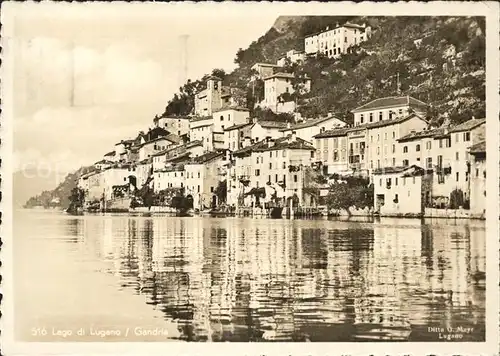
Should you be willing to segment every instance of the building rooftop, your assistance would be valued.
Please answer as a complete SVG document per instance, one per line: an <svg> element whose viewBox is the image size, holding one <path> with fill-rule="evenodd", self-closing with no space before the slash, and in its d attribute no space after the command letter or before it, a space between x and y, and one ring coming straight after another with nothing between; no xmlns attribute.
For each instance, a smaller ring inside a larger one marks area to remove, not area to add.
<svg viewBox="0 0 500 356"><path fill-rule="evenodd" d="M321 31L316 32L305 36L305 38L312 37L320 34L323 33L331 31L344 27L351 28L355 28L361 30L366 30L366 26L364 25L353 24L349 23L346 23L342 25L338 25L334 26L331 28L328 27Z"/></svg>
<svg viewBox="0 0 500 356"><path fill-rule="evenodd" d="M214 118L211 116L203 116L201 117L194 117L190 118L189 122L196 122L206 120L210 120Z"/></svg>
<svg viewBox="0 0 500 356"><path fill-rule="evenodd" d="M373 171L374 176L375 175L394 174L403 174L401 175L406 176L423 175L421 174L425 171L423 168L416 165L412 165L410 166L398 166L375 169Z"/></svg>
<svg viewBox="0 0 500 356"><path fill-rule="evenodd" d="M390 120L384 120L376 122L363 124L361 125L355 126L350 128L350 131L354 131L358 129L371 129L383 127L401 123L405 121L414 117L416 117L427 123L428 122L418 115L413 113L410 114L402 117L398 117L394 119Z"/></svg>
<svg viewBox="0 0 500 356"><path fill-rule="evenodd" d="M257 123L264 128L272 128L279 129L288 127L286 122L272 121L262 120L260 120L255 123Z"/></svg>
<svg viewBox="0 0 500 356"><path fill-rule="evenodd" d="M345 122L341 120L336 118L336 117L331 116L329 117L320 118L308 120L301 123L298 123L290 126L290 128L286 128L279 131L284 131L301 129L311 127L322 123L331 119L336 119L343 122Z"/></svg>
<svg viewBox="0 0 500 356"><path fill-rule="evenodd" d="M203 164L208 162L219 157L221 157L225 155L225 151L211 151L213 152L209 152L197 157L195 157L191 160L191 164Z"/></svg>
<svg viewBox="0 0 500 356"><path fill-rule="evenodd" d="M450 132L457 132L468 131L473 129L483 124L485 124L486 120L487 119L477 119L473 118L469 120L453 127L450 127Z"/></svg>
<svg viewBox="0 0 500 356"><path fill-rule="evenodd" d="M486 141L483 140L473 145L469 148L469 152L472 154L486 153Z"/></svg>
<svg viewBox="0 0 500 356"><path fill-rule="evenodd" d="M224 131L230 131L238 129L245 127L250 126L253 124L251 123L242 123L244 124L233 125L229 127L224 129Z"/></svg>
<svg viewBox="0 0 500 356"><path fill-rule="evenodd" d="M270 67L277 68L281 67L275 64L266 63L258 62L259 63L255 63L252 67L252 68L260 66L263 67Z"/></svg>
<svg viewBox="0 0 500 356"><path fill-rule="evenodd" d="M115 162L108 160L102 159L102 160L95 162L94 165L99 164L112 164Z"/></svg>
<svg viewBox="0 0 500 356"><path fill-rule="evenodd" d="M115 151L111 151L109 152L104 155L104 157L113 156L114 156L116 152Z"/></svg>
<svg viewBox="0 0 500 356"><path fill-rule="evenodd" d="M284 140L280 142L275 142L271 146L265 145L262 147L256 149L256 151L269 151L289 149L295 149L310 150L315 151L315 148L304 140L298 138L294 141L292 141Z"/></svg>
<svg viewBox="0 0 500 356"><path fill-rule="evenodd" d="M434 129L429 129L420 131L412 132L404 136L397 140L399 142L406 142L414 140L423 139L421 138L439 137L443 136L446 132L446 128L436 128Z"/></svg>
<svg viewBox="0 0 500 356"><path fill-rule="evenodd" d="M421 101L410 96L402 96L398 97L389 97L379 98L371 101L351 111L353 113L368 111L379 109L394 107L403 106L417 107L424 108L428 106L427 104Z"/></svg>
<svg viewBox="0 0 500 356"><path fill-rule="evenodd" d="M280 72L266 77L265 76L264 80L268 80L274 78L285 78L292 79L296 77L293 74Z"/></svg>
<svg viewBox="0 0 500 356"><path fill-rule="evenodd" d="M351 130L348 128L339 128L341 129L337 129L325 131L314 136L314 138L324 138L337 137L344 136Z"/></svg>
<svg viewBox="0 0 500 356"><path fill-rule="evenodd" d="M251 111L247 108L238 106L226 106L228 107L223 107L214 111L213 112L213 113L227 111L231 110L238 111L244 111L248 112Z"/></svg>

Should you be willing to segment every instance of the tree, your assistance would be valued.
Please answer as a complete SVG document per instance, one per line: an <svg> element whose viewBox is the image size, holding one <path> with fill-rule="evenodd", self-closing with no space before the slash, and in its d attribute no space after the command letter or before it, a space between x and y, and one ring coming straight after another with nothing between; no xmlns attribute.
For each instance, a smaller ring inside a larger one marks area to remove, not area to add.
<svg viewBox="0 0 500 356"><path fill-rule="evenodd" d="M350 210L351 207L362 208L373 206L373 196L374 192L373 185L368 183L370 182L364 178L348 177L345 182L336 182L330 185L329 192L326 199L327 205L330 209L338 210L343 209L351 216L352 214Z"/></svg>
<svg viewBox="0 0 500 356"><path fill-rule="evenodd" d="M77 213L78 209L83 207L85 196L85 191L80 188L76 187L71 190L71 194L69 197L69 203L68 212L72 214L73 214Z"/></svg>
<svg viewBox="0 0 500 356"><path fill-rule="evenodd" d="M225 180L221 181L220 180L215 190L215 194L217 197L219 204L224 203L226 202L227 198L227 181Z"/></svg>

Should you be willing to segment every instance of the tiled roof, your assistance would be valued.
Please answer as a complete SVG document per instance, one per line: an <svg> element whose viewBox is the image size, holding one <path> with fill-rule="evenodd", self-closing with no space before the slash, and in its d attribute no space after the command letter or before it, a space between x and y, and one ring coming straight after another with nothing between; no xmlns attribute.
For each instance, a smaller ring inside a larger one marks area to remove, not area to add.
<svg viewBox="0 0 500 356"><path fill-rule="evenodd" d="M213 113L225 111L231 110L238 111L244 111L248 112L251 111L247 108L238 106L226 106L228 107L223 107L214 111L213 112Z"/></svg>
<svg viewBox="0 0 500 356"><path fill-rule="evenodd" d="M242 128L248 126L252 125L252 123L242 123L244 124L234 125L233 125L229 127L224 129L224 131L230 131Z"/></svg>
<svg viewBox="0 0 500 356"><path fill-rule="evenodd" d="M486 122L486 119L482 118L484 119L471 119L458 125L451 128L450 127L450 132L455 132L468 131L474 129L474 128L483 124Z"/></svg>
<svg viewBox="0 0 500 356"><path fill-rule="evenodd" d="M111 151L107 153L104 155L104 157L109 156L114 156L116 152L115 151Z"/></svg>
<svg viewBox="0 0 500 356"><path fill-rule="evenodd" d="M264 80L272 79L273 78L286 78L291 79L295 78L294 74L286 73L279 72L264 78Z"/></svg>
<svg viewBox="0 0 500 356"><path fill-rule="evenodd" d="M113 161L102 159L104 160L101 160L97 162L94 163L94 165L99 164L111 164L115 163Z"/></svg>
<svg viewBox="0 0 500 356"><path fill-rule="evenodd" d="M394 119L390 120L384 120L376 122L371 123L367 123L362 125L355 126L350 128L350 132L358 129L371 129L383 127L401 123L411 118L416 117L420 119L425 122L426 122L424 119L417 115L413 113L406 116L398 117Z"/></svg>
<svg viewBox="0 0 500 356"><path fill-rule="evenodd" d="M408 105L406 106L421 107L427 107L427 104L421 101L410 96L402 96L400 97L387 97L376 99L365 104L353 110L352 109L352 113L361 112L371 110L394 107L403 106Z"/></svg>
<svg viewBox="0 0 500 356"><path fill-rule="evenodd" d="M262 63L258 62L260 63L255 63L252 67L252 68L256 66L269 67L279 68L281 66L275 65L277 64Z"/></svg>
<svg viewBox="0 0 500 356"><path fill-rule="evenodd" d="M267 121L263 120L261 121L257 121L258 124L264 128L272 128L279 129L288 127L286 122L271 121Z"/></svg>
<svg viewBox="0 0 500 356"><path fill-rule="evenodd" d="M446 128L437 128L435 129L431 129L414 132L408 134L404 136L397 140L399 142L404 142L421 139L421 138L438 137L442 136L446 132Z"/></svg>
<svg viewBox="0 0 500 356"><path fill-rule="evenodd" d="M175 144L179 144L181 142L181 138L178 135L171 133L167 135L166 134L165 139L166 139L171 142Z"/></svg>
<svg viewBox="0 0 500 356"><path fill-rule="evenodd" d="M373 171L374 176L375 175L390 174L395 174L402 173L406 172L410 170L414 171L420 174L423 170L424 169L420 167L415 165L410 165L412 166L398 166L375 169Z"/></svg>
<svg viewBox="0 0 500 356"><path fill-rule="evenodd" d="M233 156L243 155L249 153L250 153L259 148L267 144L266 140L262 140L258 142L235 151L232 152Z"/></svg>
<svg viewBox="0 0 500 356"><path fill-rule="evenodd" d="M222 151L211 151L213 152L209 152L197 157L195 157L192 159L192 163L195 164L202 164L210 161L214 159L225 155L226 154Z"/></svg>
<svg viewBox="0 0 500 356"><path fill-rule="evenodd" d="M339 128L341 129L337 129L325 131L314 136L314 138L324 138L337 137L344 136L351 130L348 128Z"/></svg>
<svg viewBox="0 0 500 356"><path fill-rule="evenodd" d="M473 154L482 153L486 153L486 141L482 141L472 145L469 149L470 153Z"/></svg>
<svg viewBox="0 0 500 356"><path fill-rule="evenodd" d="M336 119L338 118L332 117L327 117L325 118L319 118L305 121L305 122L300 123L293 125L292 124L290 128L286 128L279 131L284 131L301 129L311 127L322 123L331 119ZM338 120L343 122L343 121L339 119Z"/></svg>
<svg viewBox="0 0 500 356"><path fill-rule="evenodd" d="M213 117L211 116L203 116L201 117L194 117L189 120L191 122L196 122L206 120L213 119Z"/></svg>
<svg viewBox="0 0 500 356"><path fill-rule="evenodd" d="M282 142L276 142L272 145L270 147L266 145L264 145L264 147L256 149L258 151L268 151L275 150L292 149L296 149L311 150L315 151L314 147L303 140L296 140L291 142L283 140Z"/></svg>
<svg viewBox="0 0 500 356"><path fill-rule="evenodd" d="M186 148L190 148L196 146L202 146L202 144L201 140L193 140L195 141L191 141L185 144Z"/></svg>

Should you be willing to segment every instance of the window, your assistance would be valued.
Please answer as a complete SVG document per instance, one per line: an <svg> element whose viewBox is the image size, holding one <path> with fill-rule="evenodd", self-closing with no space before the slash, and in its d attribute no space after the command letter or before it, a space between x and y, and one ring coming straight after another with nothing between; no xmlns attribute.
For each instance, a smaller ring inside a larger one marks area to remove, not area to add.
<svg viewBox="0 0 500 356"><path fill-rule="evenodd" d="M476 168L476 177L480 176L479 175L479 169Z"/></svg>
<svg viewBox="0 0 500 356"><path fill-rule="evenodd" d="M200 185L198 185L197 187L197 191L199 194L200 190Z"/></svg>
<svg viewBox="0 0 500 356"><path fill-rule="evenodd" d="M313 151L311 151L311 158L315 158L314 157L315 152Z"/></svg>
<svg viewBox="0 0 500 356"><path fill-rule="evenodd" d="M464 141L470 141L470 132L465 132L464 135Z"/></svg>
<svg viewBox="0 0 500 356"><path fill-rule="evenodd" d="M380 134L377 134L377 142L381 141L380 140Z"/></svg>
<svg viewBox="0 0 500 356"><path fill-rule="evenodd" d="M427 169L432 169L432 157L428 157L426 160L426 165Z"/></svg>
<svg viewBox="0 0 500 356"><path fill-rule="evenodd" d="M441 139L439 139L439 148L442 148L443 146L443 140Z"/></svg>
<svg viewBox="0 0 500 356"><path fill-rule="evenodd" d="M392 153L395 153L396 149L395 151L395 144L393 144L392 147Z"/></svg>
<svg viewBox="0 0 500 356"><path fill-rule="evenodd" d="M400 117L403 113L403 109L399 109L398 114L399 112Z"/></svg>
<svg viewBox="0 0 500 356"><path fill-rule="evenodd" d="M360 114L360 123L363 124L364 120L364 114Z"/></svg>
<svg viewBox="0 0 500 356"><path fill-rule="evenodd" d="M398 201L398 194L395 194L394 203L396 203L397 205Z"/></svg>
<svg viewBox="0 0 500 356"><path fill-rule="evenodd" d="M389 120L392 120L393 116L393 112L391 111L389 111Z"/></svg>
<svg viewBox="0 0 500 356"><path fill-rule="evenodd" d="M271 175L268 175L268 182L271 183Z"/></svg>
<svg viewBox="0 0 500 356"><path fill-rule="evenodd" d="M392 133L392 137L394 140L395 136L395 131L393 131Z"/></svg>
<svg viewBox="0 0 500 356"><path fill-rule="evenodd" d="M379 121L382 121L383 119L383 113L381 110L379 113Z"/></svg>
<svg viewBox="0 0 500 356"><path fill-rule="evenodd" d="M377 155L381 154L380 153L380 148L381 147L377 146Z"/></svg>
<svg viewBox="0 0 500 356"><path fill-rule="evenodd" d="M334 161L338 161L338 152L336 151L334 151L334 153L333 157Z"/></svg>
<svg viewBox="0 0 500 356"><path fill-rule="evenodd" d="M419 152L420 150L420 144L417 144L416 147L416 152Z"/></svg>
<svg viewBox="0 0 500 356"><path fill-rule="evenodd" d="M370 136L370 142L373 142L373 136Z"/></svg>
<svg viewBox="0 0 500 356"><path fill-rule="evenodd" d="M297 182L298 181L298 177L295 173L294 178L294 182Z"/></svg>
<svg viewBox="0 0 500 356"><path fill-rule="evenodd" d="M394 158L392 158L392 166L394 167L396 164L396 159Z"/></svg>
<svg viewBox="0 0 500 356"><path fill-rule="evenodd" d="M272 169L272 163L269 163L269 169Z"/></svg>
<svg viewBox="0 0 500 356"><path fill-rule="evenodd" d="M408 152L408 148L409 147L405 146L403 148L403 153L407 153Z"/></svg>
<svg viewBox="0 0 500 356"><path fill-rule="evenodd" d="M459 142L459 133L457 133L456 135L455 133L456 142Z"/></svg>
<svg viewBox="0 0 500 356"><path fill-rule="evenodd" d="M377 160L377 169L380 169L381 168L380 164L380 160Z"/></svg>
<svg viewBox="0 0 500 356"><path fill-rule="evenodd" d="M419 163L421 159L420 158L420 157L417 157L416 159Z"/></svg>
<svg viewBox="0 0 500 356"><path fill-rule="evenodd" d="M385 132L384 136L384 140L387 140L387 132Z"/></svg>
<svg viewBox="0 0 500 356"><path fill-rule="evenodd" d="M370 168L373 169L373 160L371 160L370 163Z"/></svg>
<svg viewBox="0 0 500 356"><path fill-rule="evenodd" d="M344 37L344 42L347 43L347 37Z"/></svg>
<svg viewBox="0 0 500 356"><path fill-rule="evenodd" d="M369 116L369 122L373 122L373 113L370 113Z"/></svg>
<svg viewBox="0 0 500 356"><path fill-rule="evenodd" d="M391 189L392 181L391 183L391 178L387 178L386 181L386 187L387 189Z"/></svg>
<svg viewBox="0 0 500 356"><path fill-rule="evenodd" d="M259 164L259 158L257 155L256 160L256 164Z"/></svg>
<svg viewBox="0 0 500 356"><path fill-rule="evenodd" d="M456 172L456 180L458 183L459 179L459 172Z"/></svg>
<svg viewBox="0 0 500 356"><path fill-rule="evenodd" d="M405 167L409 166L409 160L405 159L404 161L403 159L403 166Z"/></svg>
<svg viewBox="0 0 500 356"><path fill-rule="evenodd" d="M483 173L483 178L486 179L486 170L484 170Z"/></svg>
<svg viewBox="0 0 500 356"><path fill-rule="evenodd" d="M406 177L403 177L403 185L406 185Z"/></svg>
<svg viewBox="0 0 500 356"><path fill-rule="evenodd" d="M272 151L269 152L269 157L272 158Z"/></svg>
<svg viewBox="0 0 500 356"><path fill-rule="evenodd" d="M398 184L398 179L396 176L395 181L395 186L399 185Z"/></svg>
<svg viewBox="0 0 500 356"><path fill-rule="evenodd" d="M224 118L221 114L220 119L220 121L224 121Z"/></svg>
<svg viewBox="0 0 500 356"><path fill-rule="evenodd" d="M260 169L256 169L255 172L255 176L260 176Z"/></svg>
<svg viewBox="0 0 500 356"><path fill-rule="evenodd" d="M427 141L429 142L426 142L426 146L427 150L430 150L431 148L431 141Z"/></svg>
<svg viewBox="0 0 500 356"><path fill-rule="evenodd" d="M198 172L198 178L200 178L200 172Z"/></svg>
<svg viewBox="0 0 500 356"><path fill-rule="evenodd" d="M416 181L416 177L414 175L412 178L412 182L414 185Z"/></svg>
<svg viewBox="0 0 500 356"><path fill-rule="evenodd" d="M286 162L283 162L283 166L282 164L283 169L286 169Z"/></svg>
<svg viewBox="0 0 500 356"><path fill-rule="evenodd" d="M224 130L225 126L223 125L221 125L221 129Z"/></svg>
<svg viewBox="0 0 500 356"><path fill-rule="evenodd" d="M459 152L456 152L456 159L458 162L459 158Z"/></svg>

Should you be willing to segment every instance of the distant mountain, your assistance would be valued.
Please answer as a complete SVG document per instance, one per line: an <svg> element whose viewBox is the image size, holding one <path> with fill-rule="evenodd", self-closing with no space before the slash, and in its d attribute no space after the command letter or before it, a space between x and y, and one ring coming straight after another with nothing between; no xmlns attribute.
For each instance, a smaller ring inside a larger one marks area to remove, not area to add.
<svg viewBox="0 0 500 356"><path fill-rule="evenodd" d="M36 178L25 178L28 176L19 172L15 173L14 180L14 197L15 205L23 205L28 208L32 208L36 206L41 206L45 208L52 206L57 206L66 209L69 205L69 198L72 189L76 187L80 176L89 171L92 167L82 167L76 171L67 175L57 185L56 174L46 179Z"/></svg>

